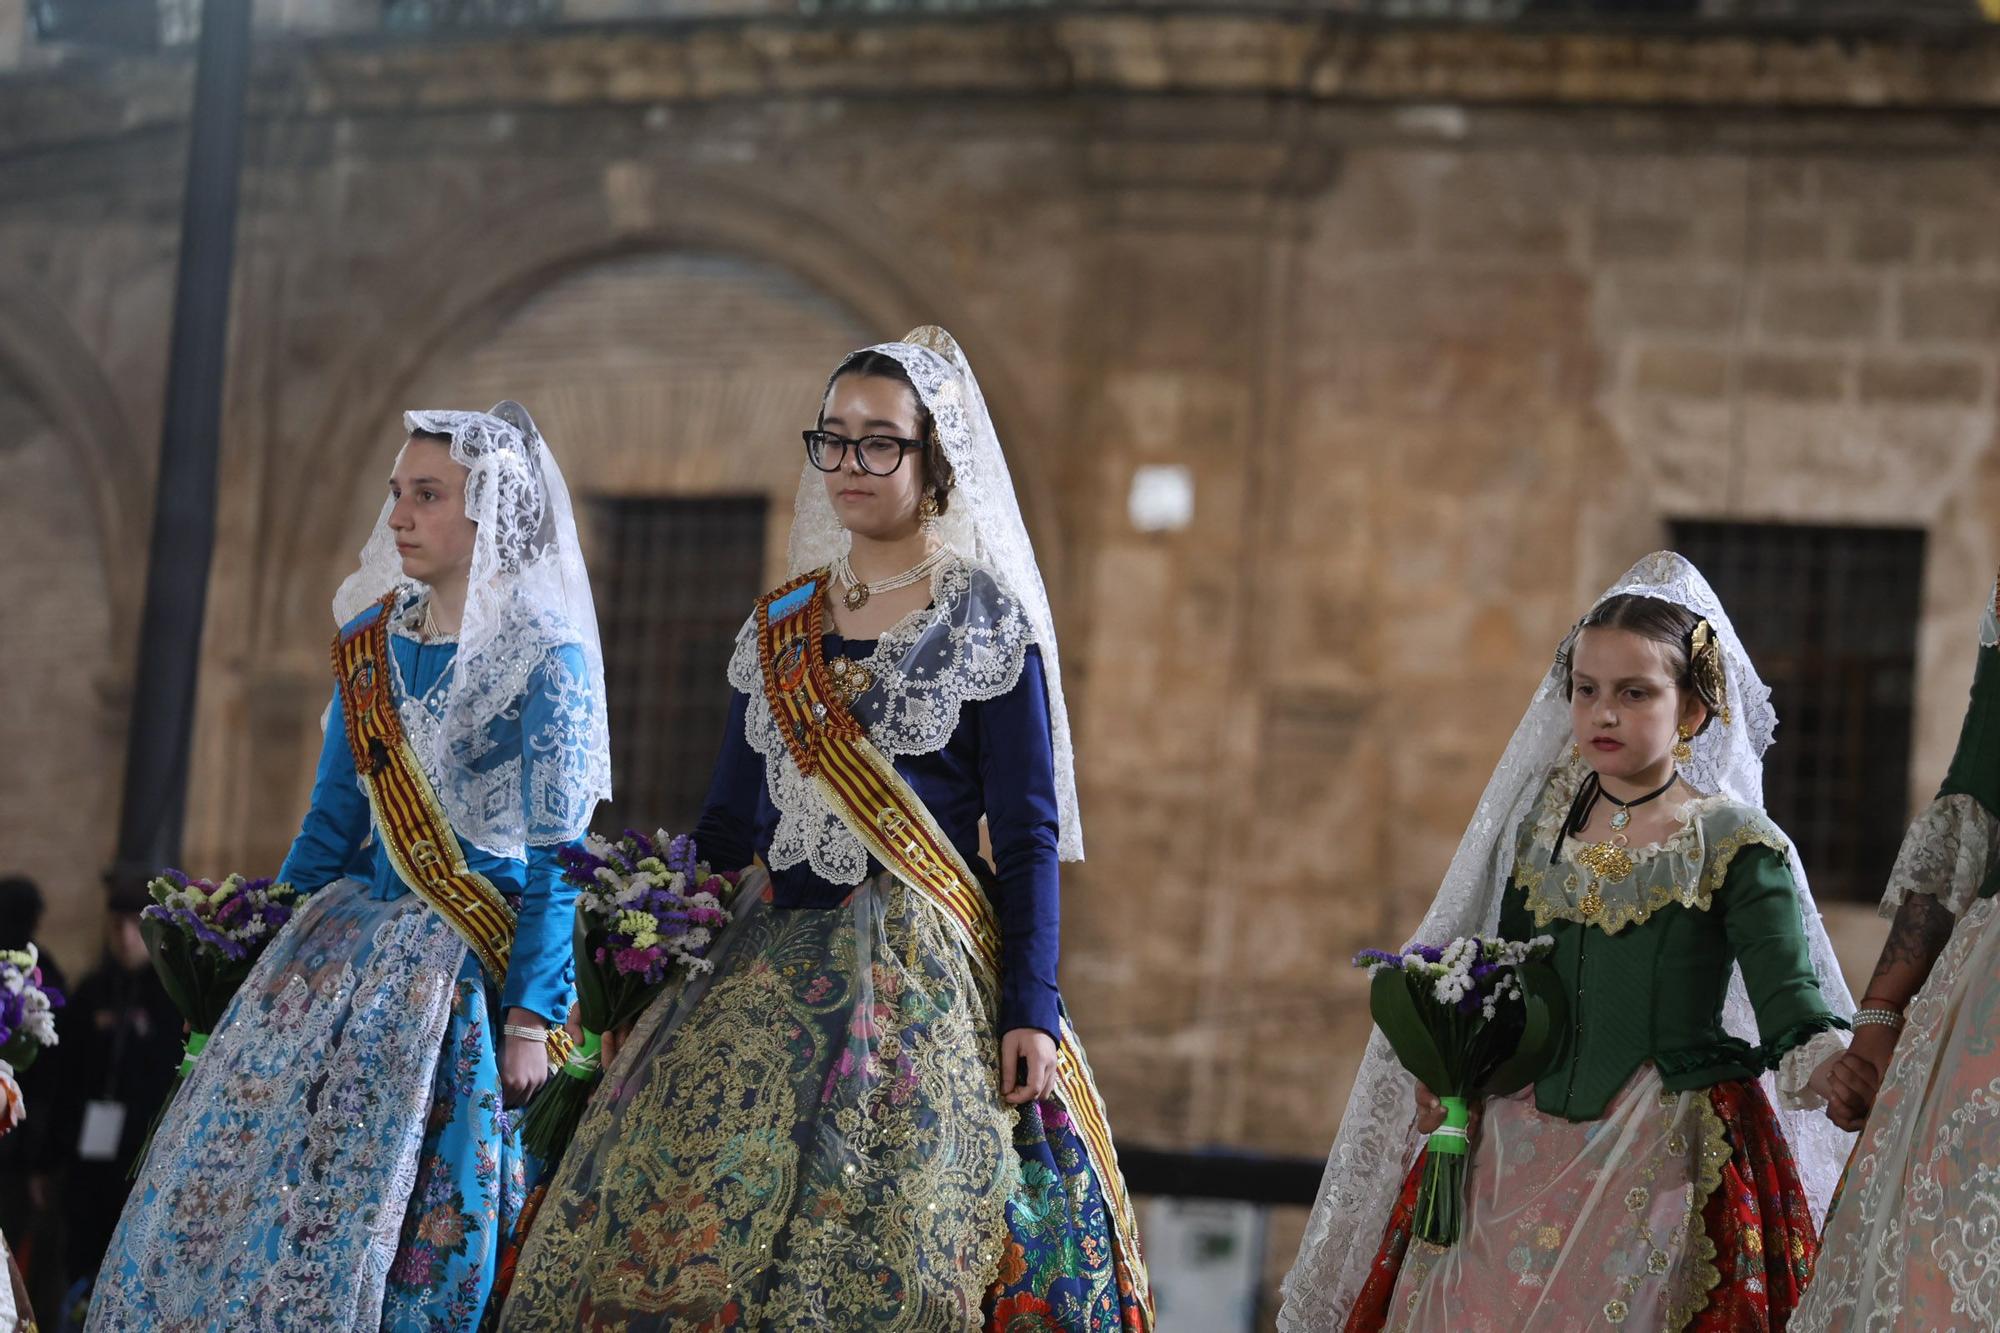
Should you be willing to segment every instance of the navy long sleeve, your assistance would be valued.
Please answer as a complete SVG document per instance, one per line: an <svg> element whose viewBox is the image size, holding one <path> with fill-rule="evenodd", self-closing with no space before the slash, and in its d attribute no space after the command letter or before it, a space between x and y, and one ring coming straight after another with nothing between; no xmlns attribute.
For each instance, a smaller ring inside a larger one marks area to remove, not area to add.
<svg viewBox="0 0 2000 1333"><path fill-rule="evenodd" d="M1039 650L1030 647L1015 687L999 698L964 705L952 740L936 753L896 758L895 768L928 807L947 836L970 862L980 855L980 819L985 818L997 874L991 894L1002 933L1000 1029L1035 1028L1059 1036L1060 895L1057 846L1059 825L1046 685ZM768 852L778 820L765 783L764 760L748 745L744 724L748 698L737 692L696 835L699 854L717 868L737 868ZM803 864L772 872L774 904L780 907L836 907L853 887L828 883ZM864 659L875 644L826 636L826 655Z"/></svg>

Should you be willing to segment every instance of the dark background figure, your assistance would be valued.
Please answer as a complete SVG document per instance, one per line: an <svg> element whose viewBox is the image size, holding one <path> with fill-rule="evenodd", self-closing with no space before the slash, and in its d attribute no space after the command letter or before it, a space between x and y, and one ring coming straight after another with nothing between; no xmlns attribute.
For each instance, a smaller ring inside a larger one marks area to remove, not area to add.
<svg viewBox="0 0 2000 1333"><path fill-rule="evenodd" d="M55 1011L59 1046L43 1052L28 1070L16 1072L27 1114L18 1128L0 1139L0 1233L4 1233L21 1269L35 1310L55 1310L65 1284L62 1208L55 1206L60 1197L51 1167L51 1150L58 1136L53 1091L60 1081L73 1023L65 1009ZM36 881L19 875L0 878L0 949L22 950L37 940L46 904ZM70 988L58 964L44 948L39 955L44 983L67 996Z"/></svg>
<svg viewBox="0 0 2000 1333"><path fill-rule="evenodd" d="M62 1014L60 1071L50 1091L49 1119L62 1129L48 1151L62 1177L66 1233L62 1263L67 1291L61 1304L37 1305L42 1311L79 1310L107 1249L131 1185L126 1175L167 1092L179 1058L180 1016L154 971L139 927L141 910L149 900L141 890L112 886L103 951L93 970L76 988Z"/></svg>

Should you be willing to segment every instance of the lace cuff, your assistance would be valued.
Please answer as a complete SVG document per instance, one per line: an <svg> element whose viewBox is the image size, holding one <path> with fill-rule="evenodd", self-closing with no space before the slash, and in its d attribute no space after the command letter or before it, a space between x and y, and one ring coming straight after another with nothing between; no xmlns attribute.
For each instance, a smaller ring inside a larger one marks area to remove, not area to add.
<svg viewBox="0 0 2000 1333"><path fill-rule="evenodd" d="M1975 900L1993 864L1996 840L2000 840L2000 821L1973 797L1966 794L1954 794L1934 800L1913 823L1904 840L1879 908L1881 916L1891 919L1911 892L1932 895L1957 917Z"/></svg>
<svg viewBox="0 0 2000 1333"><path fill-rule="evenodd" d="M1776 1081L1780 1104L1785 1110L1814 1111L1826 1106L1826 1100L1806 1086L1812 1075L1827 1058L1846 1049L1850 1038L1848 1033L1838 1029L1828 1029L1818 1033L1783 1056L1776 1071Z"/></svg>

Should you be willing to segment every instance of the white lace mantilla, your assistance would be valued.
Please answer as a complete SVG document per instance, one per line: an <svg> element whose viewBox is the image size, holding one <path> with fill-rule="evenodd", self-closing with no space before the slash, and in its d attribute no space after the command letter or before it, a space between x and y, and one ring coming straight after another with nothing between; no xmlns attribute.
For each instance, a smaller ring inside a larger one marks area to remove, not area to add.
<svg viewBox="0 0 2000 1333"><path fill-rule="evenodd" d="M964 704L1002 697L1018 684L1029 647L1037 641L1019 603L985 570L953 558L932 574L932 604L906 617L882 636L866 663L875 683L850 706L874 745L891 759L942 750L955 733ZM829 883L858 886L868 876L868 852L811 781L799 772L765 698L754 615L739 634L729 667L730 684L750 697L744 724L749 745L764 759L768 791L780 817L766 861L774 871L804 864Z"/></svg>
<svg viewBox="0 0 2000 1333"><path fill-rule="evenodd" d="M977 381L961 348L941 329L929 326L915 330L904 340L867 349L887 355L903 366L921 402L932 415L936 437L952 468L953 484L949 505L935 526L934 537L976 568L988 571L1017 607L1039 649L1048 700L1058 825L1057 850L1061 861L1081 861L1084 854L1073 745L1062 680L1061 661L1049 599L993 423ZM850 549L851 539L833 509L822 475L808 463L802 466L788 547L790 575L796 576L826 566Z"/></svg>
<svg viewBox="0 0 2000 1333"><path fill-rule="evenodd" d="M560 843L582 835L598 802L610 795L610 760L601 648L595 613L568 492L555 459L525 409L506 401L489 412L431 411L406 413L405 428L448 435L452 460L466 468L464 507L476 530L458 643L439 727L418 719L426 771L455 831L468 842L499 856L519 857L526 846ZM405 575L389 520L395 502L387 499L355 570L334 598L335 620L343 625L392 589L407 594L399 604L407 609L424 588Z"/></svg>

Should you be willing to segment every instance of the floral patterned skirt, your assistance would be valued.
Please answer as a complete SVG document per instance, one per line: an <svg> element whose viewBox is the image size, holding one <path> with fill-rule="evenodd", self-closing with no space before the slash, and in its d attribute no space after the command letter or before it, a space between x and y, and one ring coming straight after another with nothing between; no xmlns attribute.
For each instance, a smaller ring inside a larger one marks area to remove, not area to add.
<svg viewBox="0 0 2000 1333"><path fill-rule="evenodd" d="M597 1091L525 1240L501 1328L616 1330L1114 1330L1137 1302L1117 1288L1105 1200L1073 1129L1054 1105L1020 1116L999 1097L993 996L983 993L948 923L932 904L885 875L863 885L837 909L778 909L761 874L745 880L737 916L711 950L714 972L661 997L645 1015Z"/></svg>
<svg viewBox="0 0 2000 1333"><path fill-rule="evenodd" d="M1857 1333L1909 1329L1957 1333L2000 1329L2000 1192L1994 1177L2000 1158L2000 925L2000 899L1979 899L1969 906L1906 1014L1907 1023L1828 1217L1815 1273L1792 1328L1810 1333Z"/></svg>
<svg viewBox="0 0 2000 1333"><path fill-rule="evenodd" d="M1622 1327L1652 1333L1764 1333L1784 1329L1811 1268L1815 1248L1810 1207L1776 1117L1758 1083L1734 1082L1688 1093L1665 1093L1650 1065L1635 1076L1596 1122L1571 1122L1536 1110L1532 1091L1488 1102L1471 1163L1465 1233L1449 1250L1411 1239L1412 1221L1423 1159L1412 1166L1373 1268L1346 1325L1348 1331L1430 1329L1485 1333L1573 1333Z"/></svg>
<svg viewBox="0 0 2000 1333"><path fill-rule="evenodd" d="M522 1194L525 1166L503 1112L488 994L476 961L447 924L415 896L377 900L346 879L317 892L260 958L165 1116L118 1227L89 1308L90 1330L377 1330L454 1333L476 1328Z"/></svg>

